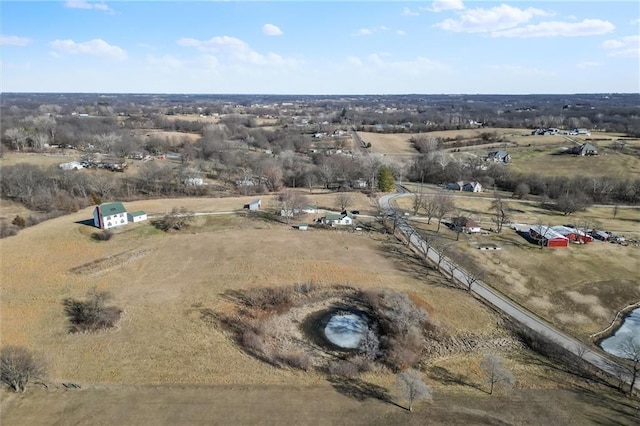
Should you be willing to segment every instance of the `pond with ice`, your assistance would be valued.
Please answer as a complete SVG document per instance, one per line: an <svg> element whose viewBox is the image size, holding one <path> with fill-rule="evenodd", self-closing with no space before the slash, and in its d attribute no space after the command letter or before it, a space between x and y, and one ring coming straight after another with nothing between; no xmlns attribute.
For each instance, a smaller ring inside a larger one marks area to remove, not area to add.
<svg viewBox="0 0 640 426"><path fill-rule="evenodd" d="M365 316L352 313L337 313L330 318L325 327L324 332L327 339L335 346L346 349L355 349L359 347L361 341L366 334L368 329L367 320Z"/></svg>
<svg viewBox="0 0 640 426"><path fill-rule="evenodd" d="M625 318L623 323L613 335L601 341L600 344L603 350L613 355L624 358L625 354L621 351L620 346L627 339L631 338L640 343L640 308L634 310Z"/></svg>

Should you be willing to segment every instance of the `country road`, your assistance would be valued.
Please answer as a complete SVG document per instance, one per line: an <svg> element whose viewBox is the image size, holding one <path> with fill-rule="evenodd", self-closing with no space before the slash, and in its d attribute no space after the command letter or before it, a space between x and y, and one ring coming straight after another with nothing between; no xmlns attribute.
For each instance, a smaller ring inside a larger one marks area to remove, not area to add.
<svg viewBox="0 0 640 426"><path fill-rule="evenodd" d="M443 256L441 262L439 262L441 254L426 244L425 240L417 233L413 227L404 220L402 216L397 215L397 228L409 239L411 244L423 253L427 252L427 257L436 264L440 263L441 269L450 274L466 288L471 287L470 293L504 313L521 324L545 337L556 344L588 362L594 366L616 377L622 367L613 358L598 350L594 350L571 336L563 332L518 304L495 291L487 284L479 280L475 280L462 269L458 267L452 268L450 260ZM395 193L382 196L379 200L380 207L388 215L395 215L395 210L392 203L395 198L414 194ZM635 389L640 390L640 383L636 383ZM630 382L631 378L627 374L625 381Z"/></svg>

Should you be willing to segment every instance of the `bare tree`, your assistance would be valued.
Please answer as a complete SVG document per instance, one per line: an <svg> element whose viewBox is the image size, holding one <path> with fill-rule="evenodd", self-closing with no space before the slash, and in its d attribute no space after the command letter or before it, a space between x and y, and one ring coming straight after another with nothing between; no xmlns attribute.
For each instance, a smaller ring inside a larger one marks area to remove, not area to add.
<svg viewBox="0 0 640 426"><path fill-rule="evenodd" d="M499 355L491 354L484 357L480 364L480 366L486 375L485 379L490 388L489 389L489 394L492 395L496 385L501 386L506 389L510 389L513 385L515 380L511 372L504 366L502 358Z"/></svg>
<svg viewBox="0 0 640 426"><path fill-rule="evenodd" d="M290 219L295 216L300 214L301 211L309 205L308 199L305 195L295 191L288 189L279 193L275 200L283 216L285 217L286 223L289 223Z"/></svg>
<svg viewBox="0 0 640 426"><path fill-rule="evenodd" d="M340 209L340 211L345 211L349 205L353 204L353 196L351 193L345 192L341 192L337 194L336 193L335 200L336 203Z"/></svg>
<svg viewBox="0 0 640 426"><path fill-rule="evenodd" d="M628 371L631 375L631 381L629 391L629 396L633 395L634 388L640 371L640 338L632 334L628 334L618 345L618 350L623 358L629 360L627 367Z"/></svg>
<svg viewBox="0 0 640 426"><path fill-rule="evenodd" d="M413 369L408 369L408 370L398 373L396 377L398 387L403 397L409 404L408 410L412 413L414 402L423 401L423 400L430 401L432 400L432 389L423 381L419 372Z"/></svg>
<svg viewBox="0 0 640 426"><path fill-rule="evenodd" d="M21 128L10 128L5 131L5 137L8 139L15 150L19 151L24 148L27 140L27 133Z"/></svg>
<svg viewBox="0 0 640 426"><path fill-rule="evenodd" d="M507 203L500 197L496 197L492 202L491 209L494 213L493 220L497 227L497 232L500 233L502 229L504 224L510 220L510 209Z"/></svg>
<svg viewBox="0 0 640 426"><path fill-rule="evenodd" d="M427 216L427 224L430 224L431 219L432 219L436 212L438 207L437 200L435 196L428 196L424 198L422 207L425 211L425 215Z"/></svg>
<svg viewBox="0 0 640 426"><path fill-rule="evenodd" d="M368 328L361 341L360 340L359 349L364 357L368 360L374 360L381 355L380 344L379 338L377 333L372 328Z"/></svg>
<svg viewBox="0 0 640 426"><path fill-rule="evenodd" d="M464 266L463 276L466 284L468 292L471 292L473 284L480 280L484 277L484 271L480 268L470 262Z"/></svg>
<svg viewBox="0 0 640 426"><path fill-rule="evenodd" d="M164 231L176 230L178 231L189 225L193 222L194 218L194 213L188 210L184 207L173 207L171 212L167 214L161 219L156 222L156 226L160 229Z"/></svg>
<svg viewBox="0 0 640 426"><path fill-rule="evenodd" d="M14 346L8 346L0 349L0 380L10 388L16 392L25 392L26 385L33 380L43 379L46 373L46 369L44 361L25 348Z"/></svg>
<svg viewBox="0 0 640 426"><path fill-rule="evenodd" d="M451 196L446 194L438 194L433 197L436 204L435 210L435 214L438 220L438 224L436 232L439 232L440 227L442 219L450 212L455 209L455 205Z"/></svg>
<svg viewBox="0 0 640 426"><path fill-rule="evenodd" d="M422 207L424 203L424 194L421 192L417 194L414 194L412 207L413 215L416 216Z"/></svg>

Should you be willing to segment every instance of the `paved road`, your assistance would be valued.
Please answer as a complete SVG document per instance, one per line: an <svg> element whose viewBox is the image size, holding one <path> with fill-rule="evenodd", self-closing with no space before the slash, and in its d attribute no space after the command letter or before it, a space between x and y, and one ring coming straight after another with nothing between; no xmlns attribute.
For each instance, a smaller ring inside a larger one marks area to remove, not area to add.
<svg viewBox="0 0 640 426"><path fill-rule="evenodd" d="M621 368L617 362L600 351L596 351L555 327L506 297L497 292L484 282L477 280L471 284L471 293L532 330L544 336L551 341L585 360L596 367L615 376ZM414 228L399 215L397 226L404 235L410 239L411 244L423 253L428 248L425 241L417 234ZM452 269L450 260L443 256L440 265L443 270L451 275L464 286L468 287L468 282L472 281L464 270L458 267ZM395 211L391 203L396 198L403 196L402 192L382 196L379 200L379 205L387 215L394 215ZM429 247L427 255L430 260L437 264L441 255L435 250ZM640 382L635 387L640 391ZM630 377L626 377L627 382L630 382ZM404 196L413 195L404 193Z"/></svg>

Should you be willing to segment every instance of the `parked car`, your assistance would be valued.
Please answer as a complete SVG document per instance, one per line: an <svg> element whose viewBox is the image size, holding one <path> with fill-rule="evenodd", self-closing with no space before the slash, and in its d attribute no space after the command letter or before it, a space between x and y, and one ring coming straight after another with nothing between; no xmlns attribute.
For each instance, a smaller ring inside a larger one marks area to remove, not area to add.
<svg viewBox="0 0 640 426"><path fill-rule="evenodd" d="M360 211L358 210L353 210L352 209L351 214L355 215L359 215L360 213Z"/></svg>

